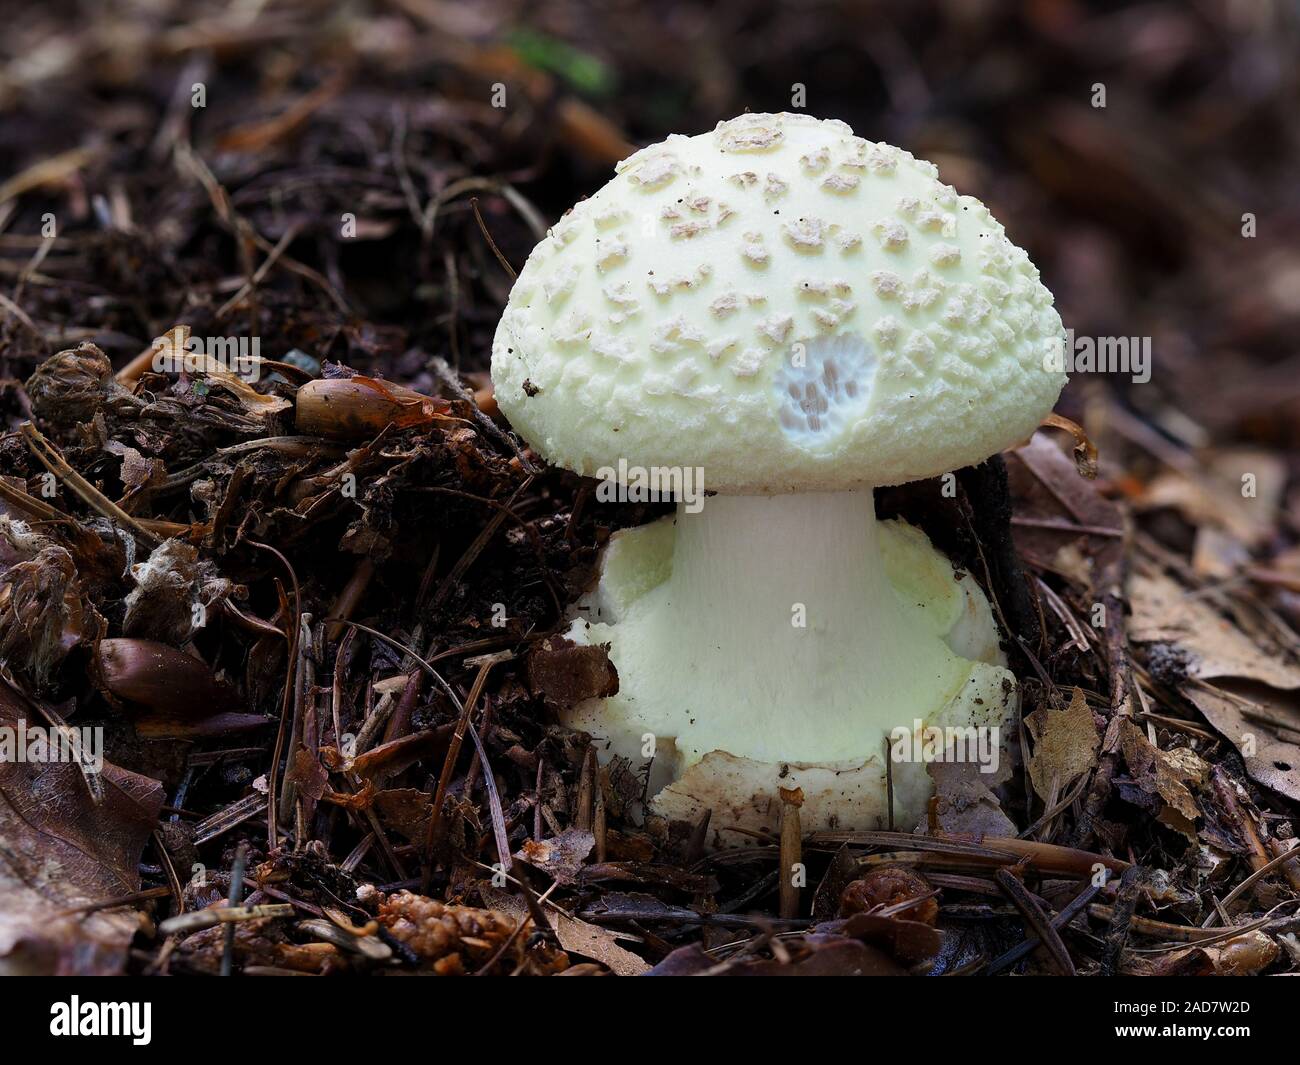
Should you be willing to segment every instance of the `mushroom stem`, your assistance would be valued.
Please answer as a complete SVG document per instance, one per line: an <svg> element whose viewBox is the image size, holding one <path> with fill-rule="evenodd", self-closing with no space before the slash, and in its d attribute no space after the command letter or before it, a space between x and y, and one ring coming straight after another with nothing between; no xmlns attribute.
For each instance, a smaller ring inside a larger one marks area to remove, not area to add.
<svg viewBox="0 0 1300 1065"><path fill-rule="evenodd" d="M924 814L933 787L925 765L934 754L920 748L939 732L946 752L949 728L964 737L950 759L979 761L982 782L995 784L1001 736L1016 707L1014 678L1004 667L989 604L969 576L959 575L919 530L900 522L877 523L870 489L836 493L710 497L697 514L680 505L677 517L617 534L604 557L601 578L569 633L582 644L607 644L620 681L615 695L580 702L561 715L566 725L592 733L604 761L616 755L647 769L651 809L678 820L697 821L702 810L713 809L718 830L771 831L781 789L802 789L804 827L914 825Z"/></svg>
<svg viewBox="0 0 1300 1065"><path fill-rule="evenodd" d="M941 708L966 679L970 663L956 657L941 640L901 610L884 565L871 490L853 492L711 497L695 515L679 506L671 577L655 620L673 675L690 678L682 712L701 719L713 714L719 694L700 682L710 676L726 679L726 703L745 708L745 721L723 720L716 731L705 720L692 737L696 758L715 748L763 761L821 762L858 759L879 749L879 730L911 726L918 708Z"/></svg>

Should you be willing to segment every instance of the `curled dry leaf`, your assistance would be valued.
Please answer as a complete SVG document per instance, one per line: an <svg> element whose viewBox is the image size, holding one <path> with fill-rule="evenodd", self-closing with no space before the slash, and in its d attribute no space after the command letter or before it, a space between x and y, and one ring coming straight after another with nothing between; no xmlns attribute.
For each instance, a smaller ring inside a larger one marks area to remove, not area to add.
<svg viewBox="0 0 1300 1065"><path fill-rule="evenodd" d="M1236 747L1251 778L1260 784L1296 802L1300 802L1300 697L1295 693L1282 691L1257 683L1223 680L1214 685L1188 685L1183 693L1220 735Z"/></svg>
<svg viewBox="0 0 1300 1065"><path fill-rule="evenodd" d="M1225 449L1206 456L1192 469L1166 471L1153 479L1135 503L1143 509L1174 508L1201 534L1206 530L1216 531L1249 548L1260 547L1274 534L1288 476L1287 465L1279 456L1265 451L1244 449ZM1252 495L1243 494L1243 475L1251 476Z"/></svg>
<svg viewBox="0 0 1300 1065"><path fill-rule="evenodd" d="M234 957L242 969L259 966L304 973L318 973L331 962L331 955L310 944L298 944L288 940L289 923L280 918L260 917L227 925L218 925L189 935L178 943L175 952L189 970L214 976L220 972L228 927L234 927ZM226 900L220 900L213 907L226 907Z"/></svg>
<svg viewBox="0 0 1300 1065"><path fill-rule="evenodd" d="M996 782L998 774L982 774L976 762L936 762L927 765L927 771L935 783L935 799L931 812L938 830L947 833L968 834L990 837L1014 837L1019 830L1003 810L999 800L991 788ZM929 831L929 823L917 827L923 831ZM1008 761L1004 758L1001 763L1005 768Z"/></svg>
<svg viewBox="0 0 1300 1065"><path fill-rule="evenodd" d="M80 975L117 973L124 964L128 943L140 924L136 912L120 910L69 916L66 911L85 904L125 895L140 888L138 864L164 799L162 784L104 761L102 799L94 802L79 767L69 762L33 762L5 759L0 760L0 945L0 973L74 973ZM45 722L23 698L6 685L0 683L0 727L16 730L23 721L28 728L43 726Z"/></svg>
<svg viewBox="0 0 1300 1065"><path fill-rule="evenodd" d="M1191 792L1204 781L1209 767L1195 753L1185 748L1163 751L1151 744L1141 729L1129 720L1121 722L1121 748L1130 773L1141 789L1163 801L1165 808L1160 814L1160 819L1195 840L1193 822L1203 814Z"/></svg>
<svg viewBox="0 0 1300 1065"><path fill-rule="evenodd" d="M1123 554L1126 534L1123 510L1102 495L1095 482L1081 478L1071 460L1041 431L1024 446L1007 455L1007 473L1016 504L1014 535L1017 549L1032 564L1042 570L1060 573L1089 591L1096 602L1115 579Z"/></svg>
<svg viewBox="0 0 1300 1065"><path fill-rule="evenodd" d="M40 534L24 523L0 515L0 660L17 669L29 671L39 684L47 683L72 649L88 638L92 639L103 630L104 622L86 596L71 552Z"/></svg>
<svg viewBox="0 0 1300 1065"><path fill-rule="evenodd" d="M617 672L609 656L607 647L598 645L578 645L563 637L553 636L543 641L530 652L527 664L528 680L534 692L559 705L570 706L585 699L607 697L617 693L619 680Z"/></svg>
<svg viewBox="0 0 1300 1065"><path fill-rule="evenodd" d="M1028 770L1033 787L1039 797L1049 802L1062 795L1079 776L1095 768L1101 741L1091 709L1087 705L1082 689L1075 687L1068 708L1057 711L1044 706L1026 717L1025 725L1034 742L1034 750L1028 761Z"/></svg>
<svg viewBox="0 0 1300 1065"><path fill-rule="evenodd" d="M575 883L586 859L594 846L595 839L591 832L570 828L551 838L542 841L526 840L516 857L551 876L562 884L569 885Z"/></svg>
<svg viewBox="0 0 1300 1065"><path fill-rule="evenodd" d="M1129 628L1134 641L1158 647L1168 645L1176 657L1178 671L1188 678L1178 689L1203 714L1212 727L1240 752L1252 780L1300 802L1300 668L1287 659L1283 650L1262 648L1200 597L1189 594L1179 583L1162 575L1136 576L1130 584L1133 616Z"/></svg>
<svg viewBox="0 0 1300 1065"><path fill-rule="evenodd" d="M1137 975L1226 976L1257 976L1282 954L1278 942L1257 929L1217 944L1175 952L1154 964L1138 961L1134 970Z"/></svg>
<svg viewBox="0 0 1300 1065"><path fill-rule="evenodd" d="M1231 677L1255 680L1279 689L1300 690L1300 667L1289 662L1279 653L1269 653L1220 614L1201 596L1193 595L1176 581L1163 575L1134 575L1130 583L1132 614L1129 629L1131 638L1138 643L1167 643L1188 654L1187 675L1202 680Z"/></svg>
<svg viewBox="0 0 1300 1065"><path fill-rule="evenodd" d="M1097 449L1080 425L1052 411L1043 419L1042 426L1061 429L1069 433L1074 439L1073 455L1077 472L1082 476L1090 480L1096 478L1098 471L1098 454Z"/></svg>
<svg viewBox="0 0 1300 1065"><path fill-rule="evenodd" d="M636 939L628 934L609 930L561 911L547 908L547 919L551 922L560 945L567 951L599 962L616 975L640 975L651 968L646 961L620 945L619 939ZM480 890L484 900L497 909L518 921L529 920L526 902L518 895L487 885Z"/></svg>

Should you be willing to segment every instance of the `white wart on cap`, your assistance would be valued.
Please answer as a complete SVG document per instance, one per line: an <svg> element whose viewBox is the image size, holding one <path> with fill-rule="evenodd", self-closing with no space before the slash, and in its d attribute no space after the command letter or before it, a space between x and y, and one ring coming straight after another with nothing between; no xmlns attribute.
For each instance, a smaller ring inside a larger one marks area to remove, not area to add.
<svg viewBox="0 0 1300 1065"><path fill-rule="evenodd" d="M1029 436L1060 394L1065 375L1044 367L1062 339L1061 321L1034 265L979 201L940 182L935 166L900 149L862 139L843 123L790 114L752 114L721 123L711 134L671 137L624 160L611 181L568 213L532 253L513 290L494 342L492 370L498 402L517 430L549 461L586 475L616 465L702 467L710 490L743 494L839 490L920 479L979 461Z"/></svg>

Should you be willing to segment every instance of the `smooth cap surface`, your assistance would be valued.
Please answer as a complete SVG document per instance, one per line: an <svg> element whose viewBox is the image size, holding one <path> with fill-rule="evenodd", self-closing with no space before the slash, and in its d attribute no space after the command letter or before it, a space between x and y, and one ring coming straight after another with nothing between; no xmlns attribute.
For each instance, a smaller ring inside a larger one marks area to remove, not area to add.
<svg viewBox="0 0 1300 1065"><path fill-rule="evenodd" d="M829 491L906 482L976 463L1028 437L1052 407L1067 378L1044 364L1062 341L1062 324L1035 266L979 201L942 184L933 165L899 149L858 138L845 123L792 114L751 114L721 123L710 134L671 137L620 162L613 180L570 211L532 252L512 291L495 338L492 365L497 401L521 435L550 462L589 476L606 467L702 467L705 489L727 493Z"/></svg>

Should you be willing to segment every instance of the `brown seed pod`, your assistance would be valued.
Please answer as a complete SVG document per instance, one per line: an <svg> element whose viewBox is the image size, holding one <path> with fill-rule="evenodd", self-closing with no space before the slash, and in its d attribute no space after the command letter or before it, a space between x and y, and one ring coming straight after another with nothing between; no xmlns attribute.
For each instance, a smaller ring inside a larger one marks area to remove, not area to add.
<svg viewBox="0 0 1300 1065"><path fill-rule="evenodd" d="M345 439L362 439L376 435L390 424L398 428L427 425L441 419L449 405L446 401L429 397L408 388L373 378L358 375L350 378L338 378L310 381L299 388L296 397L296 425L299 433Z"/></svg>
<svg viewBox="0 0 1300 1065"><path fill-rule="evenodd" d="M848 884L841 895L841 914L845 916L891 906L929 894L933 890L931 885L918 873L900 866L885 866L871 871L867 875ZM935 899L929 898L900 914L902 918L930 925L934 924L938 914L938 905Z"/></svg>
<svg viewBox="0 0 1300 1065"><path fill-rule="evenodd" d="M237 702L234 691L215 677L206 663L167 644L145 639L116 638L99 641L95 661L100 686L109 698L120 703L141 735L193 737L225 734L263 726L269 721L264 716L234 712Z"/></svg>

